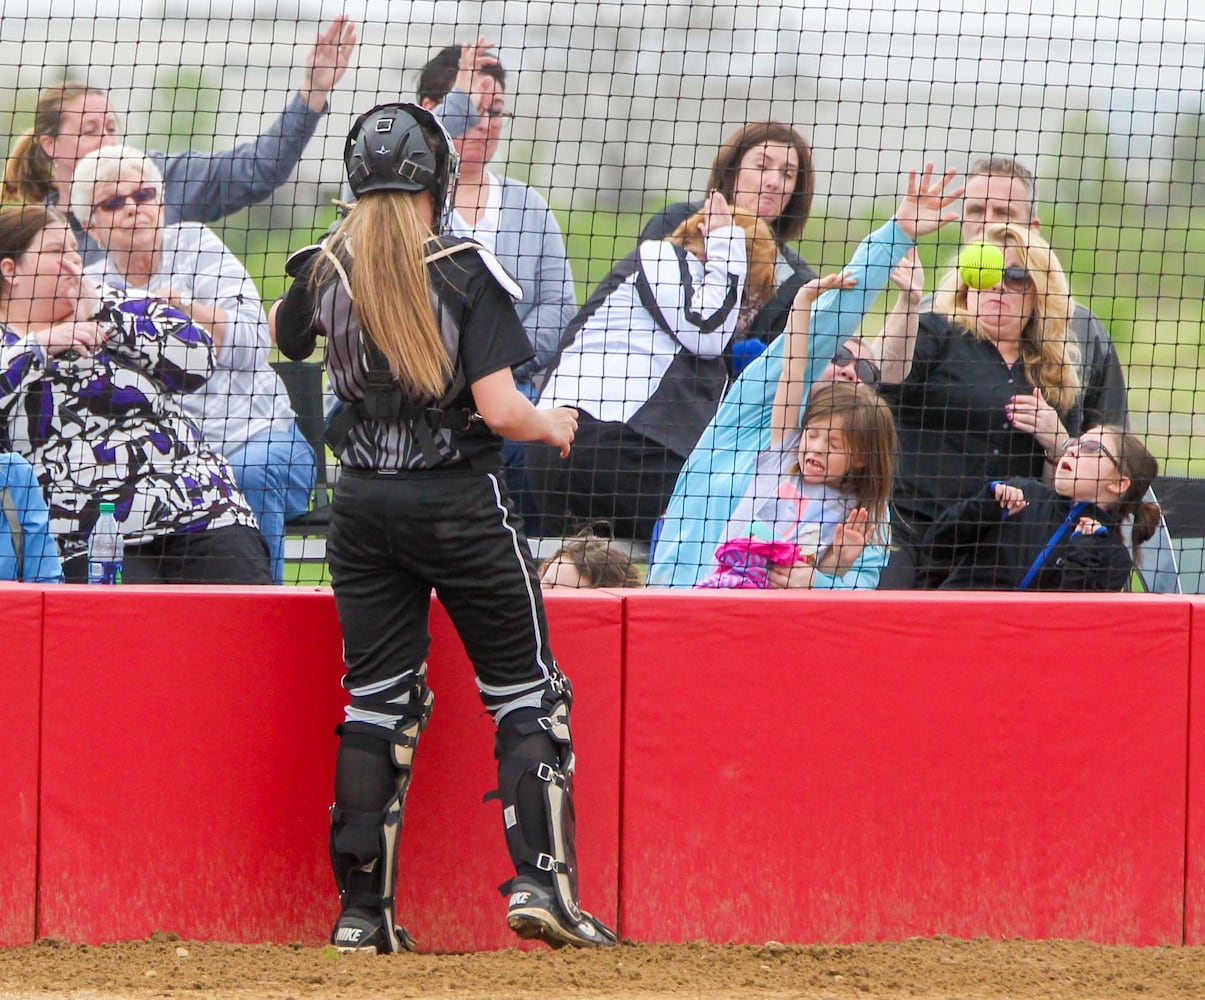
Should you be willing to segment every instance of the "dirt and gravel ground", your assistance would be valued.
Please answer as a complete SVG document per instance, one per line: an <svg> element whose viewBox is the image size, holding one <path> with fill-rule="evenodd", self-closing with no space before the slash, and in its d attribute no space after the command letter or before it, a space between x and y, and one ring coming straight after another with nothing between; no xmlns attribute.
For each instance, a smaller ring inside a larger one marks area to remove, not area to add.
<svg viewBox="0 0 1205 1000"><path fill-rule="evenodd" d="M161 933L150 940L95 947L46 941L26 948L0 949L0 1000L147 1000L170 997L222 1000L338 1000L349 998L404 1000L558 1000L650 1000L766 998L777 1000L840 1000L850 997L925 1000L1005 998L1012 1000L1103 1000L1107 998L1199 998L1205 995L1205 948L1131 948L1068 942L917 940L886 944L798 946L647 945L628 943L608 952L511 951L465 955L341 956L329 949L294 946L250 946L182 941Z"/></svg>

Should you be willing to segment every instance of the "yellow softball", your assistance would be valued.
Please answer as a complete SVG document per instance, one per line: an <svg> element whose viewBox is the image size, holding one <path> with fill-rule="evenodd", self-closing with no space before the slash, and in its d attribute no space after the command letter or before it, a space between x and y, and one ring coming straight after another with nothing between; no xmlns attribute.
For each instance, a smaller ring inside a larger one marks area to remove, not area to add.
<svg viewBox="0 0 1205 1000"><path fill-rule="evenodd" d="M963 279L969 287L980 290L994 287L1002 280L1005 263L1005 257L1001 248L993 243L978 241L966 245L961 251L958 258L958 268Z"/></svg>

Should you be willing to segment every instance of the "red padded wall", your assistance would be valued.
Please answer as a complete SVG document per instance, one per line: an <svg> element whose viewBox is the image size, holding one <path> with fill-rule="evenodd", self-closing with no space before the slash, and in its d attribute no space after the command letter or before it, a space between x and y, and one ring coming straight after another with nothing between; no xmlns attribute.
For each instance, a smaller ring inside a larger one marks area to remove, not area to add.
<svg viewBox="0 0 1205 1000"><path fill-rule="evenodd" d="M0 845L0 946L31 944L35 935L35 906L37 874L39 711L41 668L42 589L18 584L0 584L0 604L3 608L4 632L3 665L4 693L0 700L0 817L3 828Z"/></svg>
<svg viewBox="0 0 1205 1000"><path fill-rule="evenodd" d="M41 935L91 942L138 938L162 928L200 939L324 942L338 908L325 847L336 741L331 731L342 715L340 638L331 594L319 591L124 587L47 590ZM425 950L471 950L514 945L496 887L509 873L497 804L482 805L482 794L495 786L491 722L482 711L462 649L441 609L432 621L431 683L436 695L435 717L422 738L402 843L400 915ZM575 682L578 702L572 715L579 748L579 844L585 901L610 920L617 910L621 605L617 597L597 592L548 601L554 650Z"/></svg>
<svg viewBox="0 0 1205 1000"><path fill-rule="evenodd" d="M202 940L316 942L328 934L332 889L325 848L335 742L331 734L342 705L340 637L330 594L299 589L129 588L65 587L47 590L44 683L42 863L40 934L75 941L97 942L144 937L159 928Z"/></svg>
<svg viewBox="0 0 1205 1000"><path fill-rule="evenodd" d="M1191 687L1189 705L1190 725L1188 747L1188 817L1186 847L1185 944L1205 945L1205 598L1191 598L1192 648L1190 671Z"/></svg>
<svg viewBox="0 0 1205 1000"><path fill-rule="evenodd" d="M625 935L648 941L847 941L923 935L1061 937L1148 943L1181 941L1189 608L1182 600L966 595L701 594L649 591L626 601L625 721L621 915Z"/></svg>

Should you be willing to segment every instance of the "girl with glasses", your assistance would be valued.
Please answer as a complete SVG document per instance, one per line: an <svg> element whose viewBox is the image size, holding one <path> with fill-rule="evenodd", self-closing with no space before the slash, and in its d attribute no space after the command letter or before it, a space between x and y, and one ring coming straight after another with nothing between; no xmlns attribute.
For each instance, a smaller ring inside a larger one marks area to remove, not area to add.
<svg viewBox="0 0 1205 1000"><path fill-rule="evenodd" d="M923 551L927 576L943 589L1073 591L1121 591L1127 584L1136 560L1122 536L1119 525L1132 516L1134 549L1153 536L1159 525L1159 506L1142 499L1158 472L1157 462L1138 437L1114 426L1104 426L1064 440L1059 447L1050 485L1034 479L1017 478L987 483L977 493L946 510L929 530Z"/></svg>

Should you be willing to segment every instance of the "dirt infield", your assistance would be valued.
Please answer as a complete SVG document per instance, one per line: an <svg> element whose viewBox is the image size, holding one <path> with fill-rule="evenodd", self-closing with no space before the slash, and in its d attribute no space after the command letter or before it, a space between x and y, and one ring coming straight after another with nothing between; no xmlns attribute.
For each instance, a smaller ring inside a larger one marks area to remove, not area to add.
<svg viewBox="0 0 1205 1000"><path fill-rule="evenodd" d="M548 1000L590 998L601 1000L736 1000L749 997L782 1000L839 1000L846 997L927 1000L990 998L1072 1000L1115 998L1198 998L1205 994L1205 948L1127 948L1078 943L938 939L848 946L624 945L610 952L512 951L466 955L339 956L330 949L186 942L162 933L147 941L93 947L45 941L27 948L0 949L0 1000L148 1000L165 996L220 1000L334 1000L365 997L404 1000Z"/></svg>

